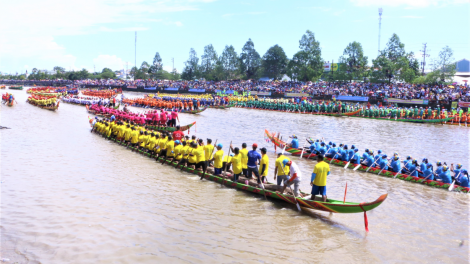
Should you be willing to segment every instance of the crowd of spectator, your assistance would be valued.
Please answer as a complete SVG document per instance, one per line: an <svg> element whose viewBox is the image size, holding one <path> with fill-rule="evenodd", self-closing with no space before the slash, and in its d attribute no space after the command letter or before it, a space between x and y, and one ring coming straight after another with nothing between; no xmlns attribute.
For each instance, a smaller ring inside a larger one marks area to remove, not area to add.
<svg viewBox="0 0 470 264"><path fill-rule="evenodd" d="M203 89L207 92L214 92L222 90L230 90L239 92L269 92L273 94L296 93L303 93L315 96L333 95L374 97L379 98L418 99L447 102L454 101L459 101L470 102L470 88L466 85L425 85L407 84L403 83L399 84L387 84L365 83L361 82L355 83L308 82L286 81L261 81L251 80L211 81L195 80L191 81L153 80L129 80L111 79L103 80L83 80L73 81L67 80L21 81L26 85L30 84L56 86L71 85L85 87L129 87L136 88L155 87L159 89L172 88L177 88L182 92L192 89ZM1 84L18 83L18 81L12 80L0 80Z"/></svg>

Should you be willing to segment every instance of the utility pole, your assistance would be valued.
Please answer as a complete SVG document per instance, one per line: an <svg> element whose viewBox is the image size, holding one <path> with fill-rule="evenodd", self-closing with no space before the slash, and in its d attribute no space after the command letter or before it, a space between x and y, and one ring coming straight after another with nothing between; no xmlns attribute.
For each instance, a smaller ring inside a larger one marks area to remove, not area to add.
<svg viewBox="0 0 470 264"><path fill-rule="evenodd" d="M173 66L172 67L172 71L174 71L174 58L172 58L172 62Z"/></svg>
<svg viewBox="0 0 470 264"><path fill-rule="evenodd" d="M423 43L423 50L420 51L424 54L422 54L423 60L421 64L422 64L422 75L424 75L424 69L426 64L425 61L426 57L428 57L431 55L427 54L426 53L427 43Z"/></svg>
<svg viewBox="0 0 470 264"><path fill-rule="evenodd" d="M94 73L96 73L96 65L94 65Z"/></svg>
<svg viewBox="0 0 470 264"><path fill-rule="evenodd" d="M380 55L380 44L381 28L381 18L383 11L383 9L381 8L378 9L379 13L379 27L378 42L378 55Z"/></svg>

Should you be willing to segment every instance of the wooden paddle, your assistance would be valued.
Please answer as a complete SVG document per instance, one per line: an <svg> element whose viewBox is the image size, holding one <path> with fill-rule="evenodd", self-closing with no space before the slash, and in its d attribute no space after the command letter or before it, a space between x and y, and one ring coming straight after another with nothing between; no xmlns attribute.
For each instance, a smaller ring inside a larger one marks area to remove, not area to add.
<svg viewBox="0 0 470 264"><path fill-rule="evenodd" d="M229 147L228 156L227 155L227 160L224 170L223 179L221 185L223 185L224 180L225 180L227 168L229 162L228 161L228 160L230 156L230 154L231 148ZM229 146L230 146L232 145L232 141L231 141ZM223 160L223 157L222 158Z"/></svg>
<svg viewBox="0 0 470 264"><path fill-rule="evenodd" d="M295 200L298 211L301 211L301 208L296 199L295 194L292 189L289 185L287 185L290 189L292 193ZM282 165L281 168L283 172L284 175L286 175L284 170ZM285 182L284 184L286 184Z"/></svg>
<svg viewBox="0 0 470 264"><path fill-rule="evenodd" d="M330 161L330 163L329 161L330 165L335 158L338 153L336 153Z"/></svg>
<svg viewBox="0 0 470 264"><path fill-rule="evenodd" d="M453 191L454 187L455 189L455 184L456 180L459 176L461 172L461 170L458 175L455 177L454 178L453 182L452 183L448 189L449 191Z"/></svg>
<svg viewBox="0 0 470 264"><path fill-rule="evenodd" d="M391 166L390 165L390 163L387 163L387 166L385 166L378 174L379 176L382 172L383 171L385 170L385 167ZM390 161L390 160L389 159L389 161Z"/></svg>

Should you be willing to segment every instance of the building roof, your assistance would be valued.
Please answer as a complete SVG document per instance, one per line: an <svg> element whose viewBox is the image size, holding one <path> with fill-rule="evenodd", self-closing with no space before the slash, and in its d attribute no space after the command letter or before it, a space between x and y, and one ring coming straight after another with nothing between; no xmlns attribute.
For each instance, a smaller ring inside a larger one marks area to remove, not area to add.
<svg viewBox="0 0 470 264"><path fill-rule="evenodd" d="M462 60L456 62L456 69L457 73L469 73L470 75L470 61L466 59L462 59Z"/></svg>

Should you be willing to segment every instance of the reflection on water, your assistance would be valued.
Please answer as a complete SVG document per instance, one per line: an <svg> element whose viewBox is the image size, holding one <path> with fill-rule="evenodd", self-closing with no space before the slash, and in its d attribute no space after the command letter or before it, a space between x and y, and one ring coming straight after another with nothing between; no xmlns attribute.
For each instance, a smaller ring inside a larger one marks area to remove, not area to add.
<svg viewBox="0 0 470 264"><path fill-rule="evenodd" d="M378 208L368 213L370 233L365 234L362 214L331 214L320 212L298 213L295 209L281 202L266 201L262 197L227 188L166 166L127 150L90 132L85 107L62 104L57 112L51 112L24 103L27 97L25 91L12 91L20 104L12 108L1 106L1 125L13 128L1 131L1 256L20 263L155 263L159 261L194 262L280 263L345 262L375 263L380 262L431 262L468 263L468 195L456 193L349 170L334 166L328 180L328 194L330 198L343 199L346 181L348 185L347 200L360 202L371 201L388 192L388 199ZM263 139L264 129L281 133L285 139L294 132L303 140L306 136L319 137L338 143L354 144L360 148L380 149L386 153L399 152L402 157L406 155L463 164L468 169L469 128L457 127L304 115L241 109L219 110L209 109L199 115L180 114L181 124L198 121L191 133L223 143L226 151L231 140L236 145L257 143L268 148L271 165L269 177L272 181L275 156L273 147ZM302 190L309 191L308 179L316 162L294 158L303 172ZM465 246L458 247L462 239L467 239Z"/></svg>

